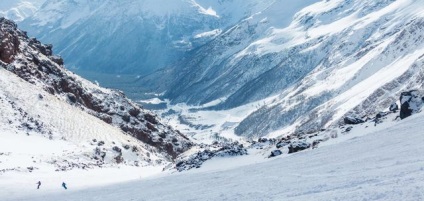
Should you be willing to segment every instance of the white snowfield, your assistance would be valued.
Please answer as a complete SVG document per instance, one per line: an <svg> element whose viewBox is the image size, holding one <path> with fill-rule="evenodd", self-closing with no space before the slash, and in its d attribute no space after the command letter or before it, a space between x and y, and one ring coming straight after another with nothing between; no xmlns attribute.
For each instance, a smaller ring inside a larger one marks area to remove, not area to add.
<svg viewBox="0 0 424 201"><path fill-rule="evenodd" d="M290 155L286 155L241 167L237 164L251 160L257 156L253 154L244 157L217 159L206 162L202 168L193 171L129 182L83 189L79 187L84 184L73 183L66 192L57 183L57 189L48 191L35 189L35 181L26 181L34 187L30 189L10 183L9 189L16 192L0 192L0 197L6 195L14 195L0 199L8 201L16 200L23 201L77 200L92 201L132 200L136 201L149 200L276 200L294 201L307 200L321 201L336 200L346 201L351 200L417 201L424 200L424 152L422 144L424 140L423 122L424 114L419 114L398 122L392 121L382 125L366 129L364 125L357 126L351 134L339 137L346 139L339 143ZM367 134L367 130L375 130Z"/></svg>

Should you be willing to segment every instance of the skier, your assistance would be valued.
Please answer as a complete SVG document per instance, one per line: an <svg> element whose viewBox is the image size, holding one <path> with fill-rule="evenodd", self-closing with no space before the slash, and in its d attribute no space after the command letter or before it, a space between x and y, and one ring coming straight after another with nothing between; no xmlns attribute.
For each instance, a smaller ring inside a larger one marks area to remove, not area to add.
<svg viewBox="0 0 424 201"><path fill-rule="evenodd" d="M39 189L41 185L41 181L39 181L35 184L38 184L37 189Z"/></svg>
<svg viewBox="0 0 424 201"><path fill-rule="evenodd" d="M67 187L65 182L64 183L63 181L62 186L66 191L67 189Z"/></svg>

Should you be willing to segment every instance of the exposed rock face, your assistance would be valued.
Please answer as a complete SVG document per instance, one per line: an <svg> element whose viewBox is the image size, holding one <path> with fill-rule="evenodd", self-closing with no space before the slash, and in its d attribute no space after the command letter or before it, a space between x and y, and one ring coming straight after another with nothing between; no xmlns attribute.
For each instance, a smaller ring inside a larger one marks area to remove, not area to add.
<svg viewBox="0 0 424 201"><path fill-rule="evenodd" d="M344 123L347 124L357 124L364 123L364 120L361 119L356 117L350 116L346 116L344 119Z"/></svg>
<svg viewBox="0 0 424 201"><path fill-rule="evenodd" d="M23 79L30 83L40 85L48 92L69 103L78 107L90 114L97 117L107 123L118 127L130 135L147 144L151 145L164 152L172 158L175 158L181 153L190 148L192 144L186 136L161 123L155 115L143 109L125 97L122 92L105 89L83 79L66 70L63 66L63 60L58 56L53 55L52 49L52 45L45 45L33 38L29 39L25 32L18 30L16 24L3 18L0 18L0 66L14 73Z"/></svg>
<svg viewBox="0 0 424 201"><path fill-rule="evenodd" d="M179 171L185 171L189 170L193 168L200 168L203 163L208 160L214 157L222 157L235 156L248 155L247 151L242 144L236 143L216 143L212 145L201 145L198 148L199 152L187 156L178 158L176 164L173 168Z"/></svg>
<svg viewBox="0 0 424 201"><path fill-rule="evenodd" d="M269 157L273 157L278 156L282 154L282 151L280 150L273 150L270 155Z"/></svg>
<svg viewBox="0 0 424 201"><path fill-rule="evenodd" d="M297 142L292 142L288 148L289 150L288 154L294 153L307 149L311 147L311 144L307 143L308 142L299 141Z"/></svg>
<svg viewBox="0 0 424 201"><path fill-rule="evenodd" d="M413 91L403 92L401 93L400 100L401 105L400 114L400 118L403 119L408 117L420 111L422 107L423 103L422 99L419 95L419 92L416 90L411 90Z"/></svg>
<svg viewBox="0 0 424 201"><path fill-rule="evenodd" d="M13 23L4 19L5 18L0 18L0 39L1 37L0 46L0 60L6 63L11 63L14 59L19 50L19 40L17 36L13 34L13 29L16 29L16 24Z"/></svg>

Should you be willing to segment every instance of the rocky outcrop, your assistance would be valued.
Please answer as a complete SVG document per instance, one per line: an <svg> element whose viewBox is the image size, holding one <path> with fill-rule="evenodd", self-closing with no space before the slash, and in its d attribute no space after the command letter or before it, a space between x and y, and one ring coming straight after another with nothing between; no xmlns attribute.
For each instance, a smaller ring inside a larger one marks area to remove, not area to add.
<svg viewBox="0 0 424 201"><path fill-rule="evenodd" d="M213 158L214 157L240 156L248 154L246 149L242 145L237 142L232 143L215 143L212 145L200 145L200 147L195 147L200 150L193 154L183 157L178 158L176 164L173 168L180 172L189 170L193 168L200 168L204 162Z"/></svg>
<svg viewBox="0 0 424 201"><path fill-rule="evenodd" d="M34 38L29 38L24 31L18 30L16 24L3 18L0 18L0 66L12 72L28 82L34 84L41 85L48 92L87 112L92 115L97 117L107 123L118 127L123 131L143 142L156 148L160 151L165 152L169 158L175 158L181 153L189 149L192 145L189 139L184 135L168 126L161 123L157 116L143 109L128 99L122 92L101 88L94 84L79 77L65 69L63 60L59 56L53 55L52 45L44 45Z"/></svg>
<svg viewBox="0 0 424 201"><path fill-rule="evenodd" d="M19 40L17 36L13 34L13 30L17 28L15 24L3 18L0 18L0 39L1 37L0 44L0 60L3 62L7 63L7 64L12 62L17 54L19 50Z"/></svg>
<svg viewBox="0 0 424 201"><path fill-rule="evenodd" d="M269 158L278 156L282 154L282 151L280 150L274 150L272 151L271 152L271 153L269 157Z"/></svg>
<svg viewBox="0 0 424 201"><path fill-rule="evenodd" d="M296 142L292 142L288 148L289 150L288 154L294 153L307 149L311 147L311 144L307 142L302 141L298 141Z"/></svg>
<svg viewBox="0 0 424 201"><path fill-rule="evenodd" d="M351 125L358 124L366 122L365 121L359 118L351 116L346 116L344 119L344 123L347 124L353 124Z"/></svg>
<svg viewBox="0 0 424 201"><path fill-rule="evenodd" d="M400 118L403 119L408 117L420 111L422 107L423 103L423 101L421 97L419 95L419 91L415 90L411 90L413 91L403 92L401 93L400 98L401 109L400 110Z"/></svg>

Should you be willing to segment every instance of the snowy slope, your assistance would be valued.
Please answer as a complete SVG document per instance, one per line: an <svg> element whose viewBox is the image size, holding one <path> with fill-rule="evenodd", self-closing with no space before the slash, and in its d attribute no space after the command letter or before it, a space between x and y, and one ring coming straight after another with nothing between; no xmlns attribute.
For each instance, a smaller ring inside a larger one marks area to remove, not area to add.
<svg viewBox="0 0 424 201"><path fill-rule="evenodd" d="M424 140L422 129L423 114L419 114L405 120L397 122L390 121L386 124L377 126L375 130L363 136L364 129L353 130L348 139L336 144L324 146L318 149L311 150L288 156L281 156L266 162L240 166L236 164L251 160L256 156L249 155L235 160L230 158L207 162L204 168L195 171L128 182L124 183L85 189L79 189L80 183L76 183L66 192L61 192L49 190L36 191L33 185L25 186L25 192L8 197L4 200L138 200L294 200L314 200L318 201L337 200L382 200L386 201L409 200L423 200L424 172L423 168L424 162L421 156L424 154L421 141ZM22 188L12 184L7 192L2 192L2 196L15 191L22 192Z"/></svg>
<svg viewBox="0 0 424 201"><path fill-rule="evenodd" d="M350 1L311 1L293 2L287 7L283 1L275 2L272 6L226 30L202 47L191 52L191 56L184 59L175 68L165 69L156 74L141 80L140 83L148 83L157 94L164 93L162 98L171 100L171 105L182 103L194 108L205 110L217 110L208 113L217 113L234 124L231 129L237 135L251 137L270 135L275 136L299 132L315 131L336 124L346 113L355 113L361 116L367 115L372 116L385 109L398 98L401 91L421 88L423 84L422 66L423 62L423 1L400 0L396 1L365 1L354 0ZM196 110L187 110L179 116L207 116ZM235 111L244 111L243 115L232 113ZM221 128L225 121L215 125ZM192 124L203 120L193 119Z"/></svg>
<svg viewBox="0 0 424 201"><path fill-rule="evenodd" d="M1 149L0 169L1 173L10 172L21 172L36 171L49 169L50 171L59 170L70 170L76 168L92 168L102 166L109 166L117 163L116 158L120 153L113 150L114 145L120 147L126 145L136 147L139 151L135 152L123 149L122 155L124 159L124 163L128 165L151 165L157 159L166 160L163 156L156 154L150 155L152 148L124 133L119 129L108 124L76 107L70 105L45 91L40 87L31 84L0 67L0 81L2 88L0 92L0 110L2 118L0 121L1 139L0 143ZM96 153L96 148L106 153L104 160L95 159ZM105 143L101 146L97 146L100 141Z"/></svg>

